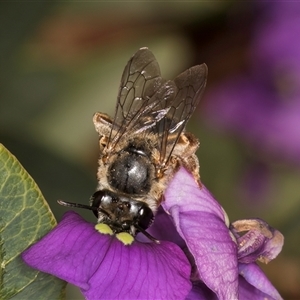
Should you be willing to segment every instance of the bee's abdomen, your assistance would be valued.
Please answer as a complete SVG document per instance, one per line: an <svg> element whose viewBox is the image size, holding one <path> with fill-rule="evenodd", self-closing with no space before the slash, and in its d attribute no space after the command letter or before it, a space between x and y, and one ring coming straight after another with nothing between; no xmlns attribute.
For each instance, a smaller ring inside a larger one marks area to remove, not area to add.
<svg viewBox="0 0 300 300"><path fill-rule="evenodd" d="M151 185L151 175L153 167L149 159L146 155L142 155L137 151L131 151L134 149L130 149L127 151L122 152L110 166L107 175L109 184L114 188L124 193L129 194L145 194L149 192Z"/></svg>

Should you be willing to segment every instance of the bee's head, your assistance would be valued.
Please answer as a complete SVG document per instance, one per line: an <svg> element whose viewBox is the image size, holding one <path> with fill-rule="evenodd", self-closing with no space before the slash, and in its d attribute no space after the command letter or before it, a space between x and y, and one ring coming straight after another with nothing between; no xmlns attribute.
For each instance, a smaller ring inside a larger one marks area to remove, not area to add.
<svg viewBox="0 0 300 300"><path fill-rule="evenodd" d="M65 206L83 208L91 210L97 218L99 223L103 223L109 226L115 234L126 232L135 237L138 232L143 233L146 237L155 242L158 243L160 242L145 231L150 227L154 220L154 215L152 211L145 202L134 200L117 194L108 190L99 190L92 195L90 203L90 206L81 204L67 202L59 200L58 203Z"/></svg>
<svg viewBox="0 0 300 300"><path fill-rule="evenodd" d="M127 197L118 195L110 191L106 190L101 190L96 192L95 192L91 198L91 206L99 209L93 211L99 222L103 222L110 226L114 232L117 233L125 231L133 235L140 231L142 232L146 230L153 223L154 217L153 212L146 203L128 198Z"/></svg>

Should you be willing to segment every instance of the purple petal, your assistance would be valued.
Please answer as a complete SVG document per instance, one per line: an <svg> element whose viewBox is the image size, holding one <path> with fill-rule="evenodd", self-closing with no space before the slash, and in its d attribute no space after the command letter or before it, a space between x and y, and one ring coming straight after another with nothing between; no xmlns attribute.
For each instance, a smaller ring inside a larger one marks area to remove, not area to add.
<svg viewBox="0 0 300 300"><path fill-rule="evenodd" d="M249 264L245 264L239 263L239 270L240 274L244 277L245 281L240 280L240 295L241 299L246 299L253 300L255 295L256 295L255 299L274 299L278 300L283 299L278 292L270 282L263 272L256 263Z"/></svg>
<svg viewBox="0 0 300 300"><path fill-rule="evenodd" d="M238 248L238 258L239 262L244 263L249 263L254 262L258 260L264 263L268 263L278 255L281 251L283 246L284 238L282 234L277 230L273 228L268 224L264 221L260 219L247 219L235 221L231 224L231 228L234 234L237 238ZM244 235L240 236L237 234L241 232L246 232Z"/></svg>
<svg viewBox="0 0 300 300"><path fill-rule="evenodd" d="M272 173L269 165L259 162L255 161L251 161L248 165L242 176L240 181L237 185L239 186L238 194L243 206L244 203L248 207L256 207L259 212L259 207L263 208L267 205L269 200L267 196L269 192L273 189L271 178Z"/></svg>
<svg viewBox="0 0 300 300"><path fill-rule="evenodd" d="M259 134L261 129L268 125L267 124L266 115L269 115L270 111L276 107L276 101L272 101L274 96L270 91L266 90L264 85L256 82L252 78L239 74L241 75L226 80L207 92L206 98L207 100L204 115L209 125L226 130L232 131L244 137L244 134L252 142L261 143Z"/></svg>
<svg viewBox="0 0 300 300"><path fill-rule="evenodd" d="M300 92L299 86L300 58L300 43L299 39L300 29L300 12L298 3L282 3L278 2L270 6L256 26L254 33L255 38L252 44L253 65L259 70L256 74L261 77L280 76L280 79L290 79L285 83L289 84L285 87L292 87L291 91Z"/></svg>
<svg viewBox="0 0 300 300"><path fill-rule="evenodd" d="M153 224L147 231L148 232L154 237L159 240L168 241L172 242L176 244L182 248L186 248L186 246L185 242L180 236L178 233L170 215L167 214L162 207L159 207L157 212L155 216L155 220ZM139 235L138 233L138 239L145 242L150 241L145 236L140 233Z"/></svg>
<svg viewBox="0 0 300 300"><path fill-rule="evenodd" d="M175 244L168 242L163 242L159 245L152 243L142 243L135 241L131 246L125 246L113 236L100 234L94 229L94 225L86 222L78 215L71 211L66 213L63 219L58 226L41 240L23 253L23 258L27 264L44 272L49 273L80 287L82 292L87 299L115 299L119 298L126 299L184 299L191 289L191 283L189 279L191 270L190 264L181 249Z"/></svg>
<svg viewBox="0 0 300 300"><path fill-rule="evenodd" d="M218 299L215 293L208 289L203 282L198 281L193 283L193 287L192 289L185 300L208 300L206 299L212 300L216 300Z"/></svg>
<svg viewBox="0 0 300 300"><path fill-rule="evenodd" d="M203 115L214 126L232 131L248 142L250 146L273 156L278 160L285 160L300 165L300 137L299 133L300 119L300 38L300 11L298 3L283 3L277 2L266 8L255 26L254 39L251 47L252 57L252 64L248 71L249 76L241 74L224 82L206 94L207 108Z"/></svg>
<svg viewBox="0 0 300 300"><path fill-rule="evenodd" d="M299 116L300 112L300 93L293 97L297 100L293 101L284 100L290 105L284 105L280 95L261 82L257 82L256 78L253 78L240 75L239 78L232 78L222 83L207 93L207 103L204 114L204 117L209 125L222 130L227 130L235 133L247 142L250 146L270 155L270 154L278 159L293 162L300 164L300 143L299 132L300 120ZM299 69L299 79L300 77L300 67Z"/></svg>
<svg viewBox="0 0 300 300"><path fill-rule="evenodd" d="M167 213L171 214L178 232L185 241L194 258L199 274L200 278L211 290L215 292L220 299L233 299L237 298L238 292L238 285L237 248L230 235L229 229L226 225L226 216L222 208L205 187L200 188L191 174L190 174L182 167L175 175L168 188L165 194L165 200L163 206Z"/></svg>

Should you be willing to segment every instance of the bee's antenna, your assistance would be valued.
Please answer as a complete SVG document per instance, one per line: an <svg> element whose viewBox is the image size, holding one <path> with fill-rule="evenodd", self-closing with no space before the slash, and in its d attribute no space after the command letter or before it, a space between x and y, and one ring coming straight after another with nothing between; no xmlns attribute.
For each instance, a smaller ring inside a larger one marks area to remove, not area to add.
<svg viewBox="0 0 300 300"><path fill-rule="evenodd" d="M144 229L137 225L135 225L136 228L150 240L156 243L156 244L160 244L160 241L156 239L152 236L146 231Z"/></svg>
<svg viewBox="0 0 300 300"><path fill-rule="evenodd" d="M57 200L57 203L63 206L70 207L74 207L86 209L103 213L104 214L109 217L109 215L106 211L99 207L91 206L77 203L62 201L64 200Z"/></svg>

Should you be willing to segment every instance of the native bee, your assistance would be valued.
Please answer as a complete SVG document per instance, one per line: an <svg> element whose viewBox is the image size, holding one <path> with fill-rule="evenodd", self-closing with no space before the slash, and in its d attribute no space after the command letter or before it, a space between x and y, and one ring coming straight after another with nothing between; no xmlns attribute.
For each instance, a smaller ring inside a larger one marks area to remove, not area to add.
<svg viewBox="0 0 300 300"><path fill-rule="evenodd" d="M124 69L119 90L115 112L113 119L103 113L96 113L93 118L95 128L99 135L99 144L100 148L99 165L97 174L98 186L90 201L90 206L82 205L60 201L62 205L82 207L93 210L100 224L107 224L113 234L128 232L133 238L139 232L144 233L151 240L159 242L147 233L146 229L152 224L156 211L163 199L163 195L168 183L179 167L183 166L190 171L199 182L199 164L195 153L199 145L198 141L191 133L185 132L185 126L198 104L206 85L207 71L207 66L203 64L192 67L179 75L173 80L166 80L161 77L159 65L151 51L146 48L141 48L131 58Z"/></svg>

